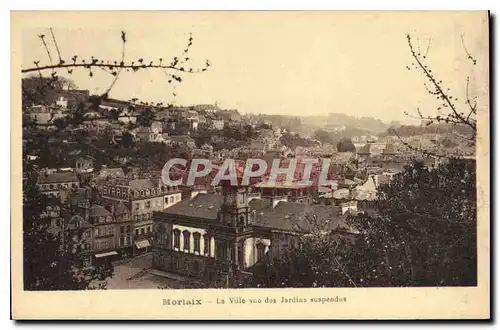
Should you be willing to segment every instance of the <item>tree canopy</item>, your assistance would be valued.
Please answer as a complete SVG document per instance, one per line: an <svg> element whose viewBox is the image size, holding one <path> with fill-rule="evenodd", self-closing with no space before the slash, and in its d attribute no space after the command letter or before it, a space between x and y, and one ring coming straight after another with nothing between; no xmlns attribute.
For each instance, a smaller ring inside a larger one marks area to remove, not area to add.
<svg viewBox="0 0 500 330"><path fill-rule="evenodd" d="M302 245L281 259L260 265L253 284L270 287L355 286L473 286L477 284L476 219L476 200L475 163L461 159L452 159L449 164L442 165L435 169L428 169L422 162L417 162L408 167L389 184L381 187L379 193L379 205L376 212L358 214L350 217L347 222L358 233L355 238L341 239L334 239L330 236L315 234L302 238Z"/></svg>

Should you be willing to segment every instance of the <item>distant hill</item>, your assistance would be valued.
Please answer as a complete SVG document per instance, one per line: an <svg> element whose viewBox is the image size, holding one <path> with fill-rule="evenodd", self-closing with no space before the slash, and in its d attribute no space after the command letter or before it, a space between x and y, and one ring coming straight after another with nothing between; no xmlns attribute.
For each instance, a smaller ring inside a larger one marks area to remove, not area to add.
<svg viewBox="0 0 500 330"><path fill-rule="evenodd" d="M386 131L389 125L378 119L371 117L357 117L342 113L330 113L325 116L313 116L301 117L304 124L318 127L328 131L339 132L345 131L347 135L368 134L376 134Z"/></svg>
<svg viewBox="0 0 500 330"><path fill-rule="evenodd" d="M378 119L371 117L357 117L342 113L329 113L328 115L304 116L272 115L260 114L251 116L268 122L273 125L284 127L292 131L308 134L313 134L314 131L321 129L331 133L336 136L349 137L360 135L377 134L384 132L389 128L389 125Z"/></svg>

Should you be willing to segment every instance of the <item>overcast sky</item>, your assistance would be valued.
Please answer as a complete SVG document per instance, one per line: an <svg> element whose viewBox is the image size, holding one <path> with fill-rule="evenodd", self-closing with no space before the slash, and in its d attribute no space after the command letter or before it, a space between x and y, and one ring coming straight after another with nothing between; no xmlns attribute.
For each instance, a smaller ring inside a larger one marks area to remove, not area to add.
<svg viewBox="0 0 500 330"><path fill-rule="evenodd" d="M243 112L301 115L320 115L332 112L341 112L356 116L371 116L386 120L408 120L403 111L413 112L418 105L426 113L436 113L436 102L423 88L424 77L419 73L405 69L412 61L405 35L410 33L423 52L431 38L427 62L437 76L460 98L464 96L465 76L471 75L474 92L485 93L487 84L488 41L487 14L478 12L435 12L431 13L373 12L180 12L102 13L37 13L24 20L23 25L38 28L24 28L22 38L22 67L32 67L35 59L47 64L47 55L36 34L44 33L55 58L56 54L50 39L49 27L53 27L63 57L70 58L76 53L80 59L92 56L106 60L119 60L121 51L120 30L127 31L126 60L131 61L142 57L146 63L159 58L169 59L182 53L190 31L194 39L190 54L191 64L201 66L208 58L213 66L203 74L184 75L185 80L177 89L176 104L219 103L221 107L236 108ZM145 101L172 101L172 90L161 70L147 72L122 74L111 93L111 97L128 100L135 97ZM89 80L88 72L80 70L71 77L79 87L97 93L106 89L113 77L103 72L95 72L95 76ZM472 70L462 45L462 33L468 50L478 61L478 65Z"/></svg>

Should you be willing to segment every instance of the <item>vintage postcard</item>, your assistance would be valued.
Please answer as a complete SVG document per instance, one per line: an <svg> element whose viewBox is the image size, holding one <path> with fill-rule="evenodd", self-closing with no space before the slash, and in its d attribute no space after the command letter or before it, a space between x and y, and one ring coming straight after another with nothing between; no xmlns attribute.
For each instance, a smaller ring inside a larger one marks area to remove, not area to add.
<svg viewBox="0 0 500 330"><path fill-rule="evenodd" d="M12 213L12 319L34 319L490 319L490 250L489 13L485 11L395 12L275 11L39 12L12 12Z"/></svg>

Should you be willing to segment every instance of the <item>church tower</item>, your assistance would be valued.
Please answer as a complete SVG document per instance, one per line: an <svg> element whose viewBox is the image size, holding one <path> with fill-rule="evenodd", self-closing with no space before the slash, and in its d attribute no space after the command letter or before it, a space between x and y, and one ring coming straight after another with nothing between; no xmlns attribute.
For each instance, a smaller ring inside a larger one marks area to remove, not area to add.
<svg viewBox="0 0 500 330"><path fill-rule="evenodd" d="M250 212L248 204L248 186L233 186L228 183L222 185L223 204L221 206L219 214L219 221L227 226L239 229L242 229L249 224L249 216Z"/></svg>

